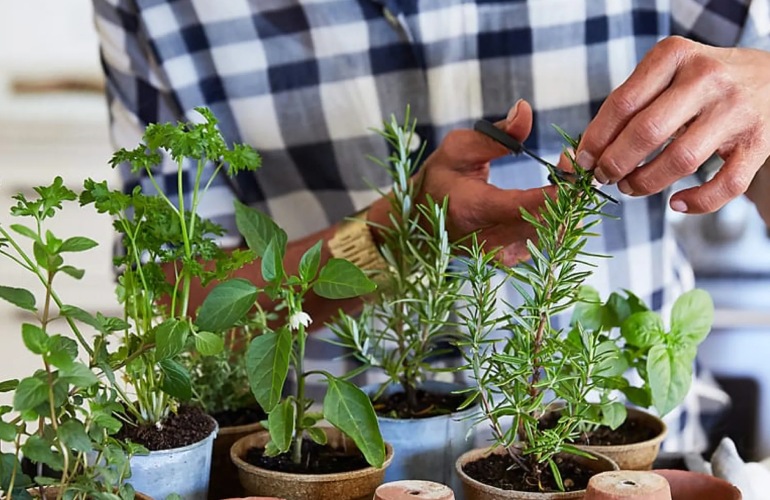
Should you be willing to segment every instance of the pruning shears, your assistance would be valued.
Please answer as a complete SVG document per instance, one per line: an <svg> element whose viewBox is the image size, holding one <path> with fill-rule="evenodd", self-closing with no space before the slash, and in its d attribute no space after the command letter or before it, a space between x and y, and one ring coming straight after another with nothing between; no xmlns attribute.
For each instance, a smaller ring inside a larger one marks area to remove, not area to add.
<svg viewBox="0 0 770 500"><path fill-rule="evenodd" d="M477 120L474 125L474 130L479 132L494 140L508 149L514 154L524 154L533 159L548 169L550 174L548 180L553 184L557 183L555 177L562 181L571 182L575 181L575 175L561 170L557 167L534 153L520 142L498 128L491 122L484 120ZM611 196L592 186L592 191L604 199L613 203L618 204L618 200Z"/></svg>

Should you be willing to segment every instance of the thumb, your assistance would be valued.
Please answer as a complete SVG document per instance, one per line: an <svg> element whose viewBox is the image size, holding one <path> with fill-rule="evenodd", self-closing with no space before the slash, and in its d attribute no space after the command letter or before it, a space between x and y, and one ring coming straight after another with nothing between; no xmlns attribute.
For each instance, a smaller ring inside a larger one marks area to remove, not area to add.
<svg viewBox="0 0 770 500"><path fill-rule="evenodd" d="M494 140L479 132L466 129L458 129L448 133L443 142L441 149L447 160L464 165L480 165L510 153L509 150ZM520 99L510 110L505 120L499 121L495 125L519 141L523 141L529 135L532 125L532 107L525 101Z"/></svg>

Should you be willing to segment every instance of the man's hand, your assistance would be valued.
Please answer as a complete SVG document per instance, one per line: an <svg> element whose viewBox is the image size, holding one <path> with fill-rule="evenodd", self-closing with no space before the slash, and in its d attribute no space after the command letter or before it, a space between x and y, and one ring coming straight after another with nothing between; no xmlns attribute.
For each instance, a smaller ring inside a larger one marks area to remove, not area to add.
<svg viewBox="0 0 770 500"><path fill-rule="evenodd" d="M628 79L609 96L585 131L577 155L577 163L586 168L595 168L596 179L603 183L618 183L618 188L626 194L640 196L660 192L674 182L692 173L715 152L726 162L713 179L703 185L678 192L670 199L671 208L679 212L704 213L715 211L732 199L747 191L756 174L770 155L770 53L749 49L715 48L677 37L671 37L660 42L650 51ZM636 168L671 138L675 138L663 152L642 167Z"/></svg>
<svg viewBox="0 0 770 500"><path fill-rule="evenodd" d="M449 132L438 148L424 163L417 179L421 184L420 202L428 195L439 203L446 195L449 199L447 227L450 239L457 240L467 236L476 230L480 230L479 239L485 241L488 249L503 247L500 257L504 264L510 265L527 258L526 240L535 238L534 228L522 218L520 208L536 214L543 205L545 196L554 194L556 189L552 186L527 190L503 190L488 183L490 161L510 153L507 149L485 136L472 130L463 129ZM496 125L521 142L529 135L532 123L532 110L528 103L520 100L510 111L506 120ZM378 202L369 211L370 220L383 220L383 212L390 208Z"/></svg>

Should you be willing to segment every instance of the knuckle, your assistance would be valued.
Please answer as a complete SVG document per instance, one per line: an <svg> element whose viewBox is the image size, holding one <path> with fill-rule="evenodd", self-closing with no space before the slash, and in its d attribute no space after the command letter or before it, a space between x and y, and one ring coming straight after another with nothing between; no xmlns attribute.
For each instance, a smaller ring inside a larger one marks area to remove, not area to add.
<svg viewBox="0 0 770 500"><path fill-rule="evenodd" d="M686 53L691 52L695 46L695 42L680 36L669 36L657 43L653 49L652 55L660 57Z"/></svg>
<svg viewBox="0 0 770 500"><path fill-rule="evenodd" d="M721 192L727 199L732 199L746 192L750 184L750 180L749 176L743 175L731 175L722 180L722 185Z"/></svg>
<svg viewBox="0 0 770 500"><path fill-rule="evenodd" d="M697 78L704 82L710 89L717 89L722 93L728 91L732 94L738 90L736 83L729 70L728 66L723 62L708 56L701 55L694 58L691 66Z"/></svg>
<svg viewBox="0 0 770 500"><path fill-rule="evenodd" d="M637 148L645 152L652 148L656 148L662 144L668 139L668 134L660 126L658 121L651 117L641 118L632 128L632 137Z"/></svg>
<svg viewBox="0 0 770 500"><path fill-rule="evenodd" d="M690 145L681 143L679 141L675 141L665 149L668 157L669 169L673 174L686 175L694 173L700 166L702 162L701 157L695 149Z"/></svg>
<svg viewBox="0 0 770 500"><path fill-rule="evenodd" d="M630 91L624 88L619 88L608 97L608 103L615 114L622 116L627 116L633 113L637 108L637 104L638 98Z"/></svg>

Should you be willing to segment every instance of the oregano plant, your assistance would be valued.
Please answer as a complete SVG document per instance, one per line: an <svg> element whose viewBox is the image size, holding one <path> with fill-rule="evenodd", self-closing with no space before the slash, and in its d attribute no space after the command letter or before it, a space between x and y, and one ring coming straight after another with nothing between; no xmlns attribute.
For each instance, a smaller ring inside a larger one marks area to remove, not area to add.
<svg viewBox="0 0 770 500"><path fill-rule="evenodd" d="M41 498L72 499L130 499L134 497L133 487L123 482L130 474L129 461L131 454L145 452L141 446L119 441L114 437L122 423L113 415L120 410L115 391L104 379L114 377L105 352L105 339L111 332L125 327L121 319L90 315L78 307L67 304L56 288L60 278L80 280L86 271L68 264L69 256L97 247L97 242L83 236L59 237L49 229L49 224L65 205L78 199L75 193L65 186L62 177L56 177L50 185L34 187L36 197L30 198L18 193L10 214L21 222L7 225L0 224L0 255L26 271L36 279L42 299L38 300L31 290L0 284L0 297L33 316L35 320L23 323L20 334L26 349L40 360L37 369L27 377L0 382L0 392L13 392L13 406L0 406L0 441L9 443L12 451L0 454L0 498L30 499L33 488ZM87 315L97 334L93 336L82 333L74 319ZM31 477L22 471L21 456L33 464L34 472Z"/></svg>

